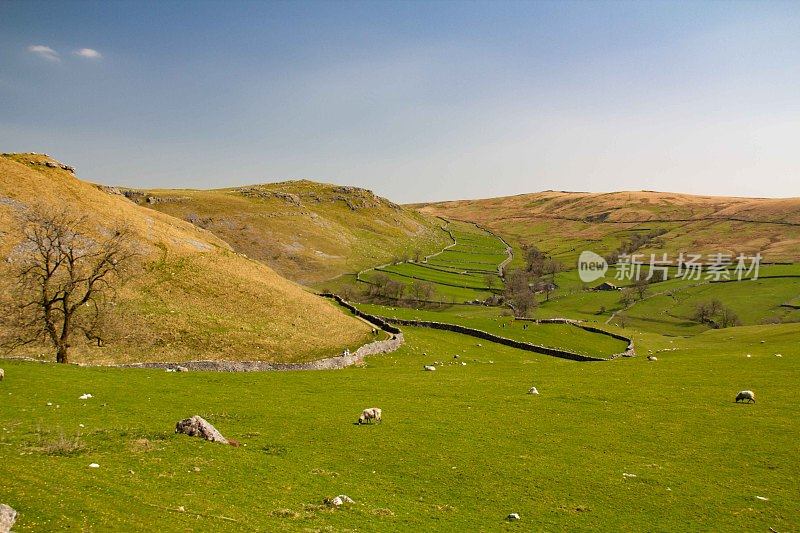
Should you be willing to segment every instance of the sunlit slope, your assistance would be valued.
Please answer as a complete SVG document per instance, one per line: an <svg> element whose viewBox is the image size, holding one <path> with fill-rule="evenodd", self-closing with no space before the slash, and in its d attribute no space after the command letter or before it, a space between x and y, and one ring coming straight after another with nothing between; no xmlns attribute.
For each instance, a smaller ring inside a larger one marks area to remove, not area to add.
<svg viewBox="0 0 800 533"><path fill-rule="evenodd" d="M449 242L447 235L440 229L441 221L393 203L364 189L301 180L216 190L127 190L123 192L135 202L207 229L230 244L234 250L267 264L286 277L303 284L316 284L345 273L351 273L398 258L412 257L418 252L424 255L437 250Z"/></svg>
<svg viewBox="0 0 800 533"><path fill-rule="evenodd" d="M600 253L611 252L636 233L665 230L657 241L641 249L642 253L658 252L679 253L762 253L766 261L800 261L800 198L776 199L701 196L653 192L579 193L547 191L539 193L500 198L433 203L418 207L422 212L481 223L509 238L517 245L535 245L568 263L574 262L581 250L589 248Z"/></svg>
<svg viewBox="0 0 800 533"><path fill-rule="evenodd" d="M45 166L50 159L41 155L22 154L0 156L0 229L2 233L1 254L5 259L20 241L13 222L15 213L28 206L40 204L56 208L65 207L85 214L97 232L124 225L130 228L137 256L132 279L121 291L111 341L103 348L85 346L78 342L73 348L73 360L98 362L173 361L207 359L299 361L334 355L364 342L372 335L365 324L343 313L328 302L311 294L266 266L235 253L226 242L207 231L179 219L135 205L123 196L77 179L67 170ZM22 353L51 356L49 347L37 346ZM9 264L1 261L2 281L9 282Z"/></svg>

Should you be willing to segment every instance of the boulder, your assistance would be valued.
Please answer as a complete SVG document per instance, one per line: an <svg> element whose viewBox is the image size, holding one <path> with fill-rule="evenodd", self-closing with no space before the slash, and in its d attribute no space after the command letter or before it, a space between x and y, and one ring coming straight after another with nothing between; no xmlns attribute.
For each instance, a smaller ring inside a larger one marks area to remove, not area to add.
<svg viewBox="0 0 800 533"><path fill-rule="evenodd" d="M229 442L216 428L200 416L196 415L194 416L177 422L175 432L185 434L189 436L197 436L212 442L219 442L225 444L229 444Z"/></svg>
<svg viewBox="0 0 800 533"><path fill-rule="evenodd" d="M17 518L17 513L14 509L9 506L5 504L0 504L0 533L9 533Z"/></svg>
<svg viewBox="0 0 800 533"><path fill-rule="evenodd" d="M346 495L341 494L328 501L330 502L328 504L337 507L339 507L346 503L349 504L355 503L353 499Z"/></svg>

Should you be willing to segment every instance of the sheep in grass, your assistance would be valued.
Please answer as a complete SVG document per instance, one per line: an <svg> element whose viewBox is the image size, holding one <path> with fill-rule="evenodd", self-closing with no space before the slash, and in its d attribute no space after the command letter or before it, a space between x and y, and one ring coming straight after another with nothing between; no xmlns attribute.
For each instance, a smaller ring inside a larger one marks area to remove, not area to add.
<svg viewBox="0 0 800 533"><path fill-rule="evenodd" d="M373 421L382 422L382 410L379 408L368 408L363 410L362 414L359 416L358 423L360 425L366 423L368 420L371 424Z"/></svg>
<svg viewBox="0 0 800 533"><path fill-rule="evenodd" d="M744 390L737 393L735 400L737 402L742 401L746 401L749 403L756 403L754 392L749 390Z"/></svg>

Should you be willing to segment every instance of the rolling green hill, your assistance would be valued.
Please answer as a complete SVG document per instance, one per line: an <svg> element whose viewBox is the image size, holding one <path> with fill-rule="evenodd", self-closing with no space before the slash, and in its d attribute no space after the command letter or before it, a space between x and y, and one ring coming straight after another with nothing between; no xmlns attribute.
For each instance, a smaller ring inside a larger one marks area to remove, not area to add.
<svg viewBox="0 0 800 533"><path fill-rule="evenodd" d="M370 328L362 322L342 313L338 308L280 276L264 264L241 256L224 241L210 232L182 220L134 204L121 195L79 180L70 171L46 156L33 154L4 154L0 159L0 257L0 283L11 283L8 258L20 240L14 221L22 209L38 205L59 209L66 208L88 216L88 224L97 234L125 225L132 233L132 245L138 254L130 282L120 290L120 301L114 315L114 339L102 348L82 343L74 346L72 359L77 362L114 363L141 361L179 361L205 359L258 360L281 362L305 361L338 354L346 347L353 348L371 338ZM51 349L46 346L29 346L20 354L51 359Z"/></svg>
<svg viewBox="0 0 800 533"><path fill-rule="evenodd" d="M449 238L440 228L442 221L393 203L364 189L301 180L214 190L122 190L124 194L136 203L190 222L209 231L229 243L234 250L265 263L287 278L308 285L318 285L345 273L351 273L395 259L430 254L449 243Z"/></svg>

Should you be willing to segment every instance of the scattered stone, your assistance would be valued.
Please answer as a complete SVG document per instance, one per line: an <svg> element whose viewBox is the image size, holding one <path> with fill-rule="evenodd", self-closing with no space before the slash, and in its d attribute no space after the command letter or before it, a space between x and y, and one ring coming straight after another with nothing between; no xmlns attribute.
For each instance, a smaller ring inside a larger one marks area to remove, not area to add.
<svg viewBox="0 0 800 533"><path fill-rule="evenodd" d="M506 518L506 520L511 521L516 521L520 520L520 515L517 513L510 513Z"/></svg>
<svg viewBox="0 0 800 533"><path fill-rule="evenodd" d="M534 386L529 389L527 394L534 395L539 395L539 393L538 389Z"/></svg>
<svg viewBox="0 0 800 533"><path fill-rule="evenodd" d="M201 471L200 467L196 466L192 468L194 472L199 472Z"/></svg>
<svg viewBox="0 0 800 533"><path fill-rule="evenodd" d="M185 512L185 507L183 506L179 506L177 509L177 511L181 512Z"/></svg>
<svg viewBox="0 0 800 533"><path fill-rule="evenodd" d="M751 358L751 354L747 354L746 356L747 358Z"/></svg>
<svg viewBox="0 0 800 533"><path fill-rule="evenodd" d="M628 478L633 478L638 477L634 474L628 473L622 473L623 477Z"/></svg>
<svg viewBox="0 0 800 533"><path fill-rule="evenodd" d="M658 361L657 357L655 356L648 356L647 359L649 361Z"/></svg>
<svg viewBox="0 0 800 533"><path fill-rule="evenodd" d="M84 400L90 399L93 398L92 394L86 393L79 397L79 399Z"/></svg>
<svg viewBox="0 0 800 533"><path fill-rule="evenodd" d="M88 465L90 469L91 468L99 468L100 466L100 465L96 463L92 463Z"/></svg>
<svg viewBox="0 0 800 533"><path fill-rule="evenodd" d="M776 352L775 357L780 357L778 358L782 357L782 354L778 353L777 353ZM0 379L2 379L1 374L0 375ZM2 372L1 369L0 372Z"/></svg>
<svg viewBox="0 0 800 533"><path fill-rule="evenodd" d="M477 343L477 347L482 347L482 344L481 343Z"/></svg>
<svg viewBox="0 0 800 533"><path fill-rule="evenodd" d="M9 533L12 527L15 523L17 518L17 513L14 509L9 506L5 504L0 504L0 533Z"/></svg>
<svg viewBox="0 0 800 533"><path fill-rule="evenodd" d="M189 436L197 436L211 442L219 442L225 444L229 444L229 442L216 428L200 416L196 415L194 416L177 422L175 432L185 434Z"/></svg>
<svg viewBox="0 0 800 533"><path fill-rule="evenodd" d="M462 366L466 366L467 364L466 362L462 362L461 364Z"/></svg>
<svg viewBox="0 0 800 533"><path fill-rule="evenodd" d="M762 501L769 501L769 499L765 497L761 496L756 496L756 498Z"/></svg>
<svg viewBox="0 0 800 533"><path fill-rule="evenodd" d="M330 506L339 507L347 503L348 504L355 503L353 499L346 495L341 494L331 499L327 498L324 499L324 503Z"/></svg>
<svg viewBox="0 0 800 533"><path fill-rule="evenodd" d="M460 357L461 356L457 354L452 357L455 359L459 359Z"/></svg>
<svg viewBox="0 0 800 533"><path fill-rule="evenodd" d="M187 372L190 370L186 367L182 366L177 366L175 369L176 372Z"/></svg>
<svg viewBox="0 0 800 533"><path fill-rule="evenodd" d="M1 382L4 378L4 370L0 368L0 380Z"/></svg>
<svg viewBox="0 0 800 533"><path fill-rule="evenodd" d="M54 404L51 402L47 402L46 406L47 404L47 406L51 406Z"/></svg>
<svg viewBox="0 0 800 533"><path fill-rule="evenodd" d="M425 365L424 368L425 371L435 371L436 369L436 367L431 365Z"/></svg>

